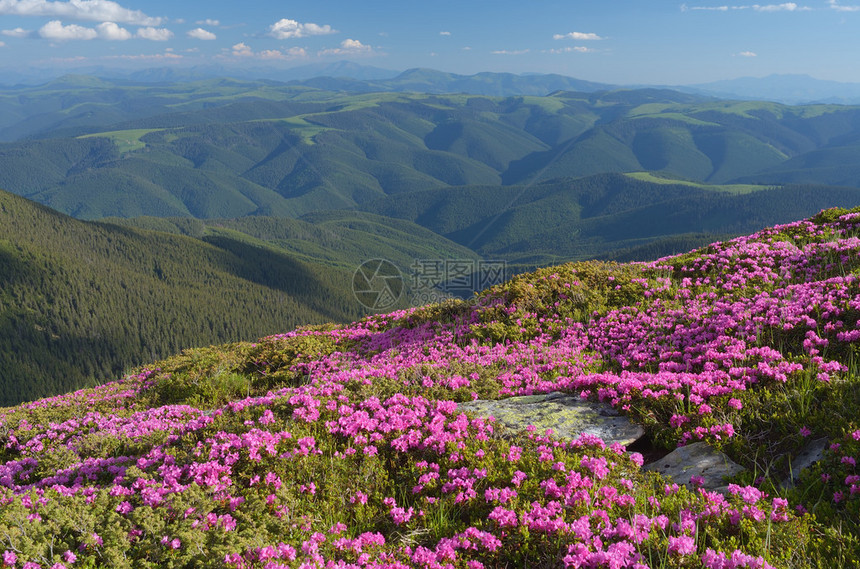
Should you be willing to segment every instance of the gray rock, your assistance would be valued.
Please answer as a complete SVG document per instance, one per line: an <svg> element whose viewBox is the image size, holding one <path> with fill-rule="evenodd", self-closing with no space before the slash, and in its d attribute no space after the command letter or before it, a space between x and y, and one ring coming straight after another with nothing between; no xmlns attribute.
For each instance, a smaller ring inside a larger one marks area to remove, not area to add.
<svg viewBox="0 0 860 569"><path fill-rule="evenodd" d="M530 396L520 396L499 400L479 400L458 404L458 410L485 416L493 416L498 422L515 431L520 431L533 424L541 434L547 429L552 429L554 436L566 439L575 439L584 433L600 437L606 444L619 443L627 446L645 434L643 428L620 415L611 407L607 405L583 400L579 397L557 392Z"/></svg>
<svg viewBox="0 0 860 569"><path fill-rule="evenodd" d="M790 475L786 479L782 481L782 486L789 488L793 487L799 479L801 471L811 466L823 458L825 450L829 447L827 438L821 438L810 441L791 461L790 466L791 466Z"/></svg>
<svg viewBox="0 0 860 569"><path fill-rule="evenodd" d="M659 460L645 466L643 470L655 471L665 476L671 477L675 483L695 487L689 483L692 476L697 476L704 479L703 487L708 490L715 490L720 491L725 489L724 477L737 475L745 469L731 460L728 456L714 449L704 442L697 442L677 449Z"/></svg>

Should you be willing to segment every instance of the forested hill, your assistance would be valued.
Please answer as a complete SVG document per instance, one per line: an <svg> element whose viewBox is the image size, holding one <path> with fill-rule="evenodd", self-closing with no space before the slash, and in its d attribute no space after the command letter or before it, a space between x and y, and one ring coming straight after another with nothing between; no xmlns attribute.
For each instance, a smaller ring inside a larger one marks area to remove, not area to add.
<svg viewBox="0 0 860 569"><path fill-rule="evenodd" d="M252 215L297 217L307 213L333 209L362 209L380 200L410 192L465 186L520 187L562 178L580 178L609 173L653 172L672 178L708 184L744 183L769 186L795 184L859 187L860 171L855 158L860 147L860 107L833 105L788 106L764 102L724 101L667 90L643 89L595 92L557 92L547 96L500 97L409 93L349 93L225 80L154 87L60 84L37 90L0 94L0 141L0 182L0 187L81 219L136 216L230 218ZM85 97L100 97L104 104L96 109Z"/></svg>
<svg viewBox="0 0 860 569"><path fill-rule="evenodd" d="M351 273L301 261L283 252L260 248L222 235L210 244L198 239L92 222L79 221L0 190L0 405L76 389L95 378L115 377L130 367L190 347L260 336L304 324L351 320L359 316L361 308L349 289Z"/></svg>

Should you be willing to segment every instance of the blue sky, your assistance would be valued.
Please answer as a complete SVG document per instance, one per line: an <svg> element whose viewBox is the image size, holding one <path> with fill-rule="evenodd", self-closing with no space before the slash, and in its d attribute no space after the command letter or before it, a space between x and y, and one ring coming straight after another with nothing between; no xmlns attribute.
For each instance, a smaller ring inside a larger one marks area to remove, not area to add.
<svg viewBox="0 0 860 569"><path fill-rule="evenodd" d="M687 84L739 77L791 73L807 74L823 79L860 83L860 0L820 0L765 4L691 0L684 2L658 0L474 1L347 0L214 2L198 0L0 0L0 71L94 66L129 68L202 65L287 67L344 60L395 70L424 67L465 74L487 71L559 73L589 80L621 84Z"/></svg>

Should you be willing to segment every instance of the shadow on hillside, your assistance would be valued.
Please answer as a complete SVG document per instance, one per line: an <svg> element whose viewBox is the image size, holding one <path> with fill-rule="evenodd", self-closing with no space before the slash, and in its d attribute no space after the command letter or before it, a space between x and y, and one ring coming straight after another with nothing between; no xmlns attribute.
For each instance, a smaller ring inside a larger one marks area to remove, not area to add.
<svg viewBox="0 0 860 569"><path fill-rule="evenodd" d="M21 282L28 283L37 272L33 265L22 258L23 253L19 252L11 243L0 240L0 293L5 292L1 289Z"/></svg>
<svg viewBox="0 0 860 569"><path fill-rule="evenodd" d="M302 304L318 312L331 320L341 322L361 316L361 306L353 298L349 289L351 283L350 276L340 270L320 265L314 266L296 260L282 253L220 236L207 236L202 240L229 254L223 261L223 268L239 277L255 283L287 294ZM355 301L352 307L350 300Z"/></svg>

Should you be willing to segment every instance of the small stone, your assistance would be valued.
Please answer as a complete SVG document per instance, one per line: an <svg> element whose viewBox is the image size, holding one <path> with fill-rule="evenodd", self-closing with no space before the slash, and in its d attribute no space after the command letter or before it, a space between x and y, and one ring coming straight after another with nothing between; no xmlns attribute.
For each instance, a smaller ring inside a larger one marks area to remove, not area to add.
<svg viewBox="0 0 860 569"><path fill-rule="evenodd" d="M725 454L714 449L704 442L697 442L677 449L659 460L643 467L643 470L654 471L672 478L675 483L686 485L691 488L695 487L691 482L691 477L699 477L705 481L701 486L707 490L716 491L725 489L724 478L735 475L745 470L742 466L735 463Z"/></svg>
<svg viewBox="0 0 860 569"><path fill-rule="evenodd" d="M790 466L791 467L790 474L782 483L782 487L792 488L799 479L802 471L822 459L825 451L828 446L828 440L825 438L821 438L810 441L796 456L791 459Z"/></svg>
<svg viewBox="0 0 860 569"><path fill-rule="evenodd" d="M608 445L618 443L627 446L645 434L643 428L618 413L608 405L583 399L579 397L559 392L554 392L546 394L512 397L500 400L479 400L458 404L458 410L485 416L492 416L501 424L514 431L521 431L530 425L535 426L540 434L551 428L555 437L574 440L584 433L599 437Z"/></svg>

